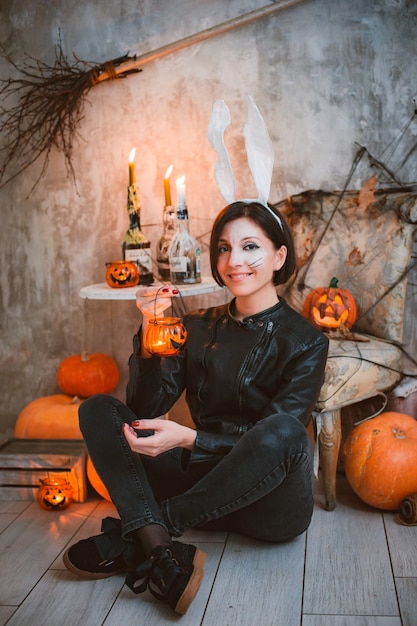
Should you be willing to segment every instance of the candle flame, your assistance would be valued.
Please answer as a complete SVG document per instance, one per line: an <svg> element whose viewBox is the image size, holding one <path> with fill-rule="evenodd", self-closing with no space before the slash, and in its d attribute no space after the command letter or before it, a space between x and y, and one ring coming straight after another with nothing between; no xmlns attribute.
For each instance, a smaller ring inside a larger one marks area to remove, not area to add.
<svg viewBox="0 0 417 626"><path fill-rule="evenodd" d="M129 156L129 163L133 163L135 158L135 156L136 148L134 148L130 151Z"/></svg>
<svg viewBox="0 0 417 626"><path fill-rule="evenodd" d="M164 178L167 179L169 178L172 172L173 168L173 164L171 164L168 168L165 174Z"/></svg>
<svg viewBox="0 0 417 626"><path fill-rule="evenodd" d="M176 182L177 185L184 185L185 183L185 176L180 176L182 177L177 177Z"/></svg>

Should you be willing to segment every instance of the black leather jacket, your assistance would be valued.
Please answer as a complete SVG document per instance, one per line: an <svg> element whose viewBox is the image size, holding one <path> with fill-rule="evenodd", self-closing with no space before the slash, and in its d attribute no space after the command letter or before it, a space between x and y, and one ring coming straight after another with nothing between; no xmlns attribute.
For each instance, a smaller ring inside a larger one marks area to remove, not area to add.
<svg viewBox="0 0 417 626"><path fill-rule="evenodd" d="M153 357L146 359L140 357L140 332L134 338L134 351L129 360L129 380L127 388L127 404L139 418L159 417L169 410L185 388L187 402L197 430L196 442L191 455L187 455L187 462L203 460L209 456L227 453L243 433L259 420L271 414L291 414L307 426L322 384L329 340L282 299L276 306L240 321L232 316L234 303L192 312L183 319L188 332L186 349L178 356L165 358Z"/></svg>

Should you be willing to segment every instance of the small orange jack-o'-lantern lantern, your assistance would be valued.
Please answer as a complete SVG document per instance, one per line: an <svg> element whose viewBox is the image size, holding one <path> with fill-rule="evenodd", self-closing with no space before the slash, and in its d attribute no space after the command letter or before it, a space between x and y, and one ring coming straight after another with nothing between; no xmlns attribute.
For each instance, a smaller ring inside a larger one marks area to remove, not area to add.
<svg viewBox="0 0 417 626"><path fill-rule="evenodd" d="M317 288L308 294L303 306L303 316L310 320L316 327L322 330L331 330L339 328L343 326L350 330L357 318L357 309L355 300L353 296L347 289L338 288L338 279L333 277L328 288L322 287Z"/></svg>
<svg viewBox="0 0 417 626"><path fill-rule="evenodd" d="M137 264L132 261L114 261L106 263L107 270L106 271L106 281L109 286L113 288L120 288L133 287L138 285L140 279L139 270Z"/></svg>
<svg viewBox="0 0 417 626"><path fill-rule="evenodd" d="M144 335L144 347L150 354L160 356L173 356L177 354L184 348L187 337L187 332L184 326L178 317L163 317L150 319Z"/></svg>
<svg viewBox="0 0 417 626"><path fill-rule="evenodd" d="M73 497L73 489L70 483L65 478L58 475L51 475L40 480L40 486L37 495L37 499L41 507L47 510L60 510L66 508L71 504Z"/></svg>

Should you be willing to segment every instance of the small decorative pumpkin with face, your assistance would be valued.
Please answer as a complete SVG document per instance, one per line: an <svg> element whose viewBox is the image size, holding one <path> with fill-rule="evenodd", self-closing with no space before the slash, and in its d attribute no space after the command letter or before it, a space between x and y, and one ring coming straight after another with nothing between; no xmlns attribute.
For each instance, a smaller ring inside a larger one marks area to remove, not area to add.
<svg viewBox="0 0 417 626"><path fill-rule="evenodd" d="M320 287L313 290L309 293L304 302L302 314L313 323L313 325L322 330L332 330L337 329L343 326L350 330L357 319L357 308L355 300L352 294L346 289L338 288L338 279L333 277L328 288Z"/></svg>
<svg viewBox="0 0 417 626"><path fill-rule="evenodd" d="M66 508L71 504L73 497L73 489L71 484L63 477L56 475L40 479L40 486L37 495L37 499L41 507L47 510L60 510Z"/></svg>
<svg viewBox="0 0 417 626"><path fill-rule="evenodd" d="M179 317L162 317L150 319L144 335L143 342L144 347L150 354L158 356L173 356L180 353L185 345L187 337L187 332Z"/></svg>
<svg viewBox="0 0 417 626"><path fill-rule="evenodd" d="M113 288L122 288L133 287L139 284L140 276L137 264L132 261L114 261L106 263L107 270L106 271L106 281L109 286Z"/></svg>

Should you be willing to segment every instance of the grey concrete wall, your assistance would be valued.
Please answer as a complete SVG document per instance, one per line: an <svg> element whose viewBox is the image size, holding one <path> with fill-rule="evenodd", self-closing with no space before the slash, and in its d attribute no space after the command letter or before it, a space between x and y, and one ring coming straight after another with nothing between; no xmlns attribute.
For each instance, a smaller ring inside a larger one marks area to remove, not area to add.
<svg viewBox="0 0 417 626"><path fill-rule="evenodd" d="M1 325L0 431L12 427L19 411L33 398L57 392L54 372L62 357L85 350L107 352L117 359L123 375L117 393L122 398L132 334L140 319L133 303L81 301L78 294L83 285L104 281L105 261L120 257L120 242L128 223L125 207L129 151L136 145L136 171L141 193L143 230L154 243L159 236L163 201L163 175L171 161L175 166L173 177L185 174L192 232L201 237L207 271L206 245L211 222L223 203L212 176L216 157L207 140L207 128L213 101L220 97L228 103L233 117L227 140L237 180L237 196L248 197L254 192L246 160L243 138L247 96L253 94L269 128L276 154L271 202L308 188L342 189L359 143L379 158L386 159L404 182L416 180L415 157L398 171L401 158L416 141L417 125L412 123L396 151L388 150L412 116L417 89L416 40L417 5L410 0L305 0L274 15L145 65L141 74L92 88L88 96L73 153L76 184L68 177L62 153L53 151L46 174L31 193L42 164L38 161L0 191ZM142 54L269 3L264 0L122 0L115 2L96 0L0 0L0 42L17 63L23 62L25 53L51 64L59 29L65 54L100 63L128 52ZM350 187L360 187L372 172L364 161L354 174ZM13 74L6 61L0 60L0 72L3 77ZM211 302L207 297L188 306Z"/></svg>

